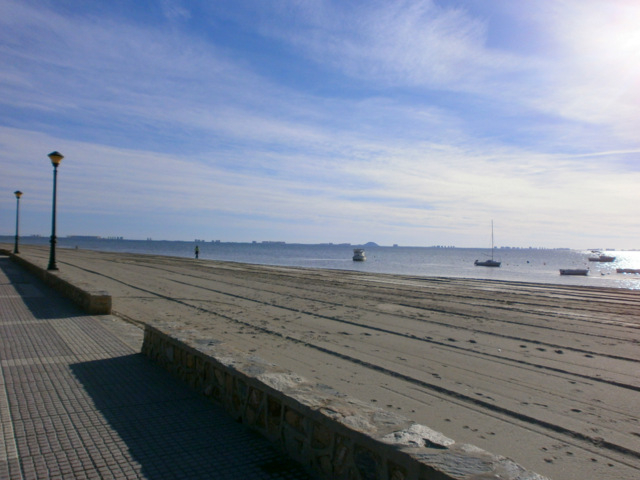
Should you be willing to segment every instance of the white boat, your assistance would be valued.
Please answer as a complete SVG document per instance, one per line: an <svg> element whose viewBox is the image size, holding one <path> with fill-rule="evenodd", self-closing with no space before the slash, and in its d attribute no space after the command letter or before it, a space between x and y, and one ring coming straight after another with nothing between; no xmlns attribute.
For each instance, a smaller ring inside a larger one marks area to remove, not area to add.
<svg viewBox="0 0 640 480"><path fill-rule="evenodd" d="M501 267L501 262L494 260L494 246L493 223L493 219L491 225L492 229L491 234L491 258L483 261L475 259L474 266L495 267Z"/></svg>
<svg viewBox="0 0 640 480"><path fill-rule="evenodd" d="M640 269L623 268L619 268L615 271L617 271L617 273L630 274L640 274Z"/></svg>
<svg viewBox="0 0 640 480"><path fill-rule="evenodd" d="M616 257L612 256L604 255L600 255L597 257L589 257L588 261L595 262L611 262L615 261Z"/></svg>
<svg viewBox="0 0 640 480"><path fill-rule="evenodd" d="M560 275L569 275L580 276L584 276L588 275L589 269L560 269Z"/></svg>
<svg viewBox="0 0 640 480"><path fill-rule="evenodd" d="M353 261L365 261L366 257L364 249L358 248L353 250Z"/></svg>

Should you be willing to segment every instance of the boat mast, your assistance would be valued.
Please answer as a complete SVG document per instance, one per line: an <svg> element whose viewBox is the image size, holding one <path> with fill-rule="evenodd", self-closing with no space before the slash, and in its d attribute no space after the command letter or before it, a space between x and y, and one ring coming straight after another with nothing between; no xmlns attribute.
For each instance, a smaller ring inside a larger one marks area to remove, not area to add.
<svg viewBox="0 0 640 480"><path fill-rule="evenodd" d="M491 222L492 227L491 246L491 259L493 262L494 256L494 239L493 222L493 218Z"/></svg>

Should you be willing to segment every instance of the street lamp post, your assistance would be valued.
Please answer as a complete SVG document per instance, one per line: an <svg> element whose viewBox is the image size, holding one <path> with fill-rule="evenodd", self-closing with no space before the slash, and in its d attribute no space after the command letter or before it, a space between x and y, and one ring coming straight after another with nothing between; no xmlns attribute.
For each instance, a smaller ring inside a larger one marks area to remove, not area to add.
<svg viewBox="0 0 640 480"><path fill-rule="evenodd" d="M16 214L16 224L15 241L13 254L18 254L19 252L19 205L20 197L22 196L22 192L18 190L14 192L17 201Z"/></svg>
<svg viewBox="0 0 640 480"><path fill-rule="evenodd" d="M54 151L48 155L54 168L53 185L53 198L52 221L52 232L50 240L50 255L49 259L48 270L58 270L55 257L55 250L57 241L56 234L56 200L57 178L57 168L64 156L58 152Z"/></svg>

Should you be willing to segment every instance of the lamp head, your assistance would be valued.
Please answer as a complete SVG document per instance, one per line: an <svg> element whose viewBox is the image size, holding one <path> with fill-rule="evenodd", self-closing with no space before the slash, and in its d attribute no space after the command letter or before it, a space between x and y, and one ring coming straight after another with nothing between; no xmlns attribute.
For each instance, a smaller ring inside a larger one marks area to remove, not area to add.
<svg viewBox="0 0 640 480"><path fill-rule="evenodd" d="M48 156L55 167L56 167L60 164L61 160L65 157L63 155L56 151L55 151L47 155Z"/></svg>
<svg viewBox="0 0 640 480"><path fill-rule="evenodd" d="M14 194L18 200L22 195L23 193L20 191L18 190L14 192Z"/></svg>

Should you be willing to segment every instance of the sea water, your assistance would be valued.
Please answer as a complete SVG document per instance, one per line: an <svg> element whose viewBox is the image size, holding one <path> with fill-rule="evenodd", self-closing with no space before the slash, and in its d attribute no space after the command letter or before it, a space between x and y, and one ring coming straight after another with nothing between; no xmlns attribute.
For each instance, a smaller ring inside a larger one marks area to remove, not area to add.
<svg viewBox="0 0 640 480"><path fill-rule="evenodd" d="M591 262L587 259L595 254L587 251L556 249L495 249L494 258L502 263L500 268L474 266L474 259L485 260L491 255L488 249L419 247L394 247L372 246L366 247L366 262L356 262L352 261L353 245L313 245L274 243L247 243L116 240L77 238L62 238L58 239L59 248L78 248L102 251L134 253L193 258L195 245L199 245L199 258L257 264L345 270L373 273L384 273L428 277L446 277L484 279L553 284L596 286L640 290L640 274L618 274L616 268L640 269L640 251L606 251L607 255L616 256L616 261L607 263ZM589 268L589 276L560 276L559 269ZM46 237L26 237L20 240L24 244L49 244Z"/></svg>

